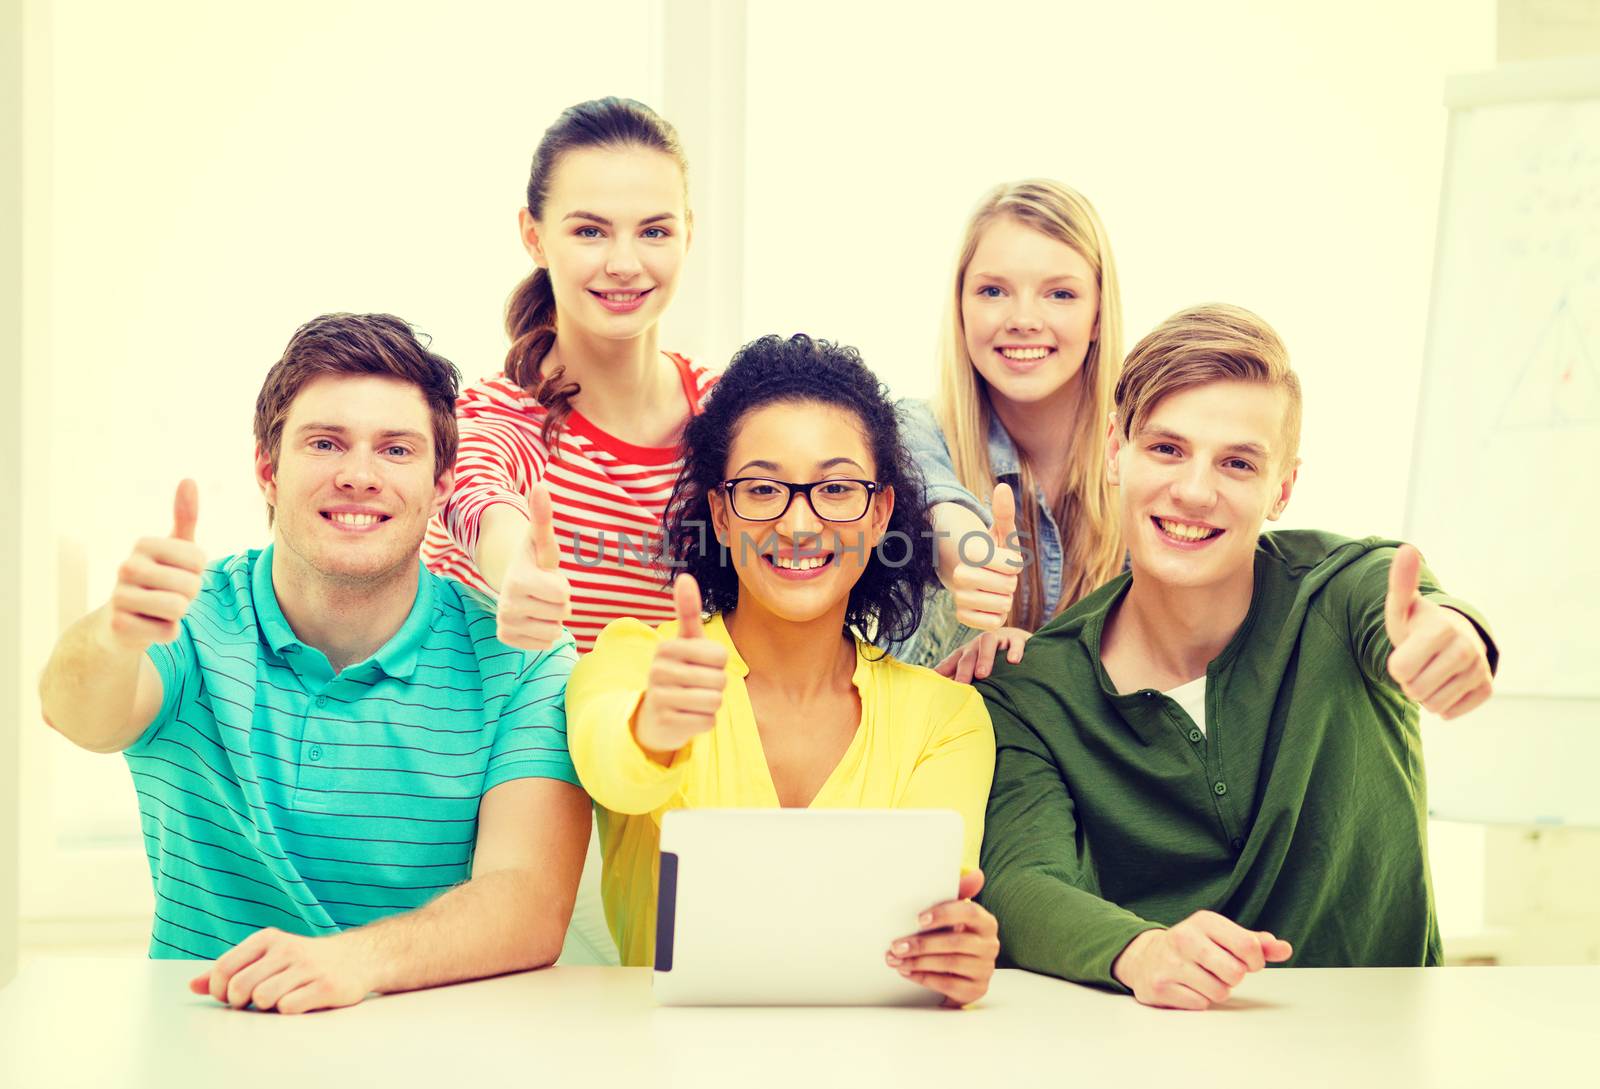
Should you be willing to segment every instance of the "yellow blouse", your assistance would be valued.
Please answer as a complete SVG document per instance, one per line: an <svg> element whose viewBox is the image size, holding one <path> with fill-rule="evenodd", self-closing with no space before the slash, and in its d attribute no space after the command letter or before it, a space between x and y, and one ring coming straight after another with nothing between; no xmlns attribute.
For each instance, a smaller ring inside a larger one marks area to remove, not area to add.
<svg viewBox="0 0 1600 1089"><path fill-rule="evenodd" d="M620 619L609 624L573 670L567 690L569 747L582 783L596 801L603 860L602 893L606 916L624 966L653 964L659 832L663 813L679 807L775 807L779 806L744 679L749 670L736 652L720 615L706 622L705 633L730 649L724 700L711 730L694 738L667 767L654 762L638 745L629 724L644 689L657 643L676 635L675 621L654 629L635 619ZM985 703L973 688L878 654L876 649L859 642L852 680L860 696L861 720L853 740L811 804L812 808L949 808L961 813L964 823L963 870L977 867L986 804L995 762L994 736Z"/></svg>

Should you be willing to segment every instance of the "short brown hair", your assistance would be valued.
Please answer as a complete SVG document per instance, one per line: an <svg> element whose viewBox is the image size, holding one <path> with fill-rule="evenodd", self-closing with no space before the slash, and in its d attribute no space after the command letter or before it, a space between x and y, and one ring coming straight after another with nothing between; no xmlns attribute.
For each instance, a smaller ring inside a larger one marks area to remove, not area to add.
<svg viewBox="0 0 1600 1089"><path fill-rule="evenodd" d="M1131 437L1161 400L1174 393L1218 381L1258 382L1283 389L1289 399L1283 427L1285 465L1294 462L1300 437L1302 399L1299 380L1291 368L1286 347L1271 326L1249 310L1226 304L1208 304L1187 309L1168 318L1138 342L1127 358L1114 394L1117 418L1125 437Z"/></svg>
<svg viewBox="0 0 1600 1089"><path fill-rule="evenodd" d="M283 353L267 375L256 402L254 429L256 441L275 468L278 463L284 425L295 397L311 380L324 375L374 375L399 379L418 387L430 411L434 442L436 482L454 463L458 442L455 408L460 373L449 360L431 351L406 321L392 315L336 313L313 318L295 331Z"/></svg>

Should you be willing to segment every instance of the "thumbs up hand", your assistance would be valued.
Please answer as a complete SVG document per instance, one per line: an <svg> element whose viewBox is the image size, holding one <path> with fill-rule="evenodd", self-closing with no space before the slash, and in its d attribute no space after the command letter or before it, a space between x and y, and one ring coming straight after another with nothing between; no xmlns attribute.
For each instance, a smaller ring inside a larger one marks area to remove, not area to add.
<svg viewBox="0 0 1600 1089"><path fill-rule="evenodd" d="M560 554L555 534L551 498L544 484L533 484L528 493L530 522L527 540L508 564L497 605L497 638L506 645L526 650L541 651L548 649L560 638L571 612L571 587L559 568Z"/></svg>
<svg viewBox="0 0 1600 1089"><path fill-rule="evenodd" d="M701 613L701 597L695 578L683 573L674 583L674 600L678 623L677 637L660 641L649 672L646 690L633 720L634 735L643 749L664 764L693 737L711 729L722 704L728 654L726 646L705 637Z"/></svg>
<svg viewBox="0 0 1600 1089"><path fill-rule="evenodd" d="M953 595L957 621L982 632L1002 627L1011 610L1023 561L1016 532L1016 505L1010 486L997 483L992 500L993 523L987 533L989 540L971 539L956 542L958 561L947 584Z"/></svg>
<svg viewBox="0 0 1600 1089"><path fill-rule="evenodd" d="M1446 719L1453 719L1482 704L1492 693L1492 676L1484 643L1473 624L1459 612L1424 599L1420 593L1421 556L1413 546L1401 545L1392 562L1385 605L1385 627L1392 649L1386 666L1407 697Z"/></svg>
<svg viewBox="0 0 1600 1089"><path fill-rule="evenodd" d="M180 622L200 590L206 556L194 541L198 510L198 489L193 479L180 482L174 501L174 526L169 536L140 539L119 569L107 615L111 642L128 650L142 652L154 643L170 643L180 635Z"/></svg>

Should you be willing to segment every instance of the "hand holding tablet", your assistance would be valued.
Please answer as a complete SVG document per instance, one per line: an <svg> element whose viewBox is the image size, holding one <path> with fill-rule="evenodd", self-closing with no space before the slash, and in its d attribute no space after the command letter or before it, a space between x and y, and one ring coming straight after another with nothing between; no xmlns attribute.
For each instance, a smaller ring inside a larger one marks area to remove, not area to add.
<svg viewBox="0 0 1600 1089"><path fill-rule="evenodd" d="M999 951L998 925L993 915L973 900L985 882L981 869L962 876L956 899L937 904L919 916L920 931L892 943L885 962L906 978L944 996L946 1004L960 1006L978 1000L987 990Z"/></svg>

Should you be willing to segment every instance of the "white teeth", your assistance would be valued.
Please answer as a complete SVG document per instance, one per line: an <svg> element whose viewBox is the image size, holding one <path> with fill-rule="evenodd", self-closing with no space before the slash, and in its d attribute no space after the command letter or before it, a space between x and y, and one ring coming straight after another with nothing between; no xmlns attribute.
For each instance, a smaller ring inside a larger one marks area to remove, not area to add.
<svg viewBox="0 0 1600 1089"><path fill-rule="evenodd" d="M602 293L602 297L609 301L616 303L625 303L632 302L638 299L642 292L626 293L607 292L609 293Z"/></svg>
<svg viewBox="0 0 1600 1089"><path fill-rule="evenodd" d="M793 570L810 570L824 565L827 561L827 557L785 558L775 554L770 557L775 566Z"/></svg>
<svg viewBox="0 0 1600 1089"><path fill-rule="evenodd" d="M1213 535L1215 531L1206 527L1184 524L1158 518L1158 523L1161 529L1169 535L1184 540L1195 541L1205 539Z"/></svg>
<svg viewBox="0 0 1600 1089"><path fill-rule="evenodd" d="M338 524L355 527L360 527L374 524L381 520L379 515L337 512L333 512L329 514L331 520Z"/></svg>
<svg viewBox="0 0 1600 1089"><path fill-rule="evenodd" d="M1042 359L1049 353L1050 349L1046 347L1039 347L1035 348L1002 348L998 350L1005 358L1018 361L1030 361Z"/></svg>

